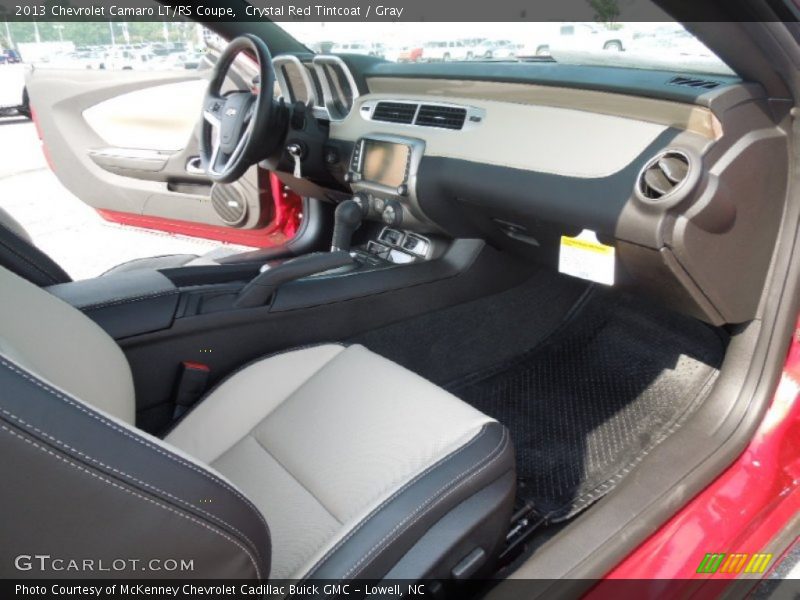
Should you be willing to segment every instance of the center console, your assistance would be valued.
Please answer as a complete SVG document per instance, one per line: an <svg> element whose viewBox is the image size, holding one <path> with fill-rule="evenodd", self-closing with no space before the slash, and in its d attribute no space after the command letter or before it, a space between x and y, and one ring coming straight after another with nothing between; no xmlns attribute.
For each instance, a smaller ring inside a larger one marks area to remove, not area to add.
<svg viewBox="0 0 800 600"><path fill-rule="evenodd" d="M435 226L426 218L418 202L416 186L418 169L425 150L425 142L421 139L392 135L372 134L356 141L351 158L346 179L355 193L354 200L360 204L367 219L377 220L392 228L400 228L426 232L436 230Z"/></svg>

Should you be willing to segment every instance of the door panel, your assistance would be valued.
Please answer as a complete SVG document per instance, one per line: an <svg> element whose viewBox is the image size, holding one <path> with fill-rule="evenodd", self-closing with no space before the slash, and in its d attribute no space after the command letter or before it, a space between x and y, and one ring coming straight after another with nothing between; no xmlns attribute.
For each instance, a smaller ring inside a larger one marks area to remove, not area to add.
<svg viewBox="0 0 800 600"><path fill-rule="evenodd" d="M91 106L83 112L83 117L94 132L111 146L176 152L185 147L197 124L207 81L203 78L187 81L158 85L119 95Z"/></svg>
<svg viewBox="0 0 800 600"><path fill-rule="evenodd" d="M231 231L230 241L241 238L242 229L253 234L268 229L274 211L269 190L260 190L258 168L254 167L226 191L225 198L238 204L244 216L233 225L221 218L212 201L212 182L197 168L198 144L196 133L208 71L180 70L163 72L36 69L29 75L27 85L44 146L55 174L73 194L105 216L113 213L116 221L161 223L171 220L170 230L196 236L226 240L225 231ZM220 228L210 237L208 227L190 227L198 224ZM265 237L260 245L271 245L270 237Z"/></svg>

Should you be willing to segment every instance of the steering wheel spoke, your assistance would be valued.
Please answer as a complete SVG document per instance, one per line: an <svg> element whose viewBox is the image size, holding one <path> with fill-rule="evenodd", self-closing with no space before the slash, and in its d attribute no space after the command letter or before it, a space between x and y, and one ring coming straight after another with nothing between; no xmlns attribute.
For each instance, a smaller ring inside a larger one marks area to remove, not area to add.
<svg viewBox="0 0 800 600"><path fill-rule="evenodd" d="M204 102L203 115L204 120L213 126L218 127L220 124L225 102L224 98L222 98L214 94L207 94Z"/></svg>
<svg viewBox="0 0 800 600"><path fill-rule="evenodd" d="M242 51L254 52L258 60L261 82L267 82L271 91L274 77L271 55L267 46L260 38L249 34L232 40L217 61L203 103L200 136L200 154L207 171L208 177L217 182L230 182L239 178L252 164L261 159L265 153L271 152L270 140L280 139L280 132L270 130L276 121L271 118L273 99L270 94L254 94L249 90L232 91L223 95L222 90L235 59Z"/></svg>

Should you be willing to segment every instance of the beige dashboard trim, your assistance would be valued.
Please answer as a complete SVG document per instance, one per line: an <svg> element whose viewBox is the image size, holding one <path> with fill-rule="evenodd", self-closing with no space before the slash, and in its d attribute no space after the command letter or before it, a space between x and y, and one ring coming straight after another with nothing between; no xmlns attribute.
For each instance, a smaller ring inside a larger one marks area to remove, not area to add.
<svg viewBox="0 0 800 600"><path fill-rule="evenodd" d="M369 134L387 134L417 138L425 141L425 156L443 157L577 178L601 178L610 176L626 168L668 128L662 124L568 108L460 98L459 103L484 109L485 117L480 125L459 131L370 121L361 116L360 105L369 100L399 100L441 102L454 102L454 97L429 94L368 94L357 99L351 112L342 122L331 122L331 138L354 141Z"/></svg>
<svg viewBox="0 0 800 600"><path fill-rule="evenodd" d="M722 127L713 112L707 108L683 103L600 91L515 83L414 78L370 77L367 81L370 92L376 94L432 95L451 99L497 101L572 109L649 122L692 132L713 140L719 139L722 135Z"/></svg>

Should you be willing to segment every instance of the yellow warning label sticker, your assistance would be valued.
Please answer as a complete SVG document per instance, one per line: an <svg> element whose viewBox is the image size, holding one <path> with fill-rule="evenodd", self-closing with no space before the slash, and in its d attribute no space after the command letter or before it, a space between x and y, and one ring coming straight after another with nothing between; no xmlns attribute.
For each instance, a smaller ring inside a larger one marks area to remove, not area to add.
<svg viewBox="0 0 800 600"><path fill-rule="evenodd" d="M559 260L559 271L565 274L607 285L614 285L615 263L615 248L601 243L597 238L595 232L585 229L581 234L573 238L566 236L561 237Z"/></svg>

